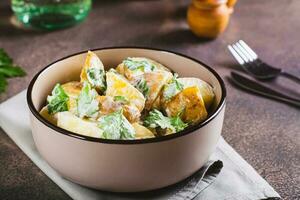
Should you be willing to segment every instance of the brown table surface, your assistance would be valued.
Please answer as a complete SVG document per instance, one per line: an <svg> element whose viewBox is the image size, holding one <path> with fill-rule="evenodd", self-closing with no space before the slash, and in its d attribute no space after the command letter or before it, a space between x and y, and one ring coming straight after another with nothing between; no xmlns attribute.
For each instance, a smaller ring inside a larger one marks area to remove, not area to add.
<svg viewBox="0 0 300 200"><path fill-rule="evenodd" d="M226 45L242 38L251 45L266 62L300 75L300 0L244 0L238 2L227 31L215 40L209 41L198 39L187 29L185 18L188 1L131 1L95 1L91 12L87 20L79 25L68 29L50 32L42 32L19 29L8 23L12 15L8 1L0 1L0 47L5 48L18 64L22 65L28 73L27 77L10 80L7 93L0 96L0 103L26 88L33 75L47 64L69 54L87 49L108 46L137 45L161 48L180 52L196 58L212 66L225 80L228 92L226 113L223 131L223 136L280 194L285 199L300 199L300 153L300 110L293 107L241 91L231 85L227 79L230 71L237 68L236 63L226 49ZM4 132L0 129L0 199L70 199L67 195L32 163ZM272 83L272 87L282 90L300 97L300 87L284 79L278 79Z"/></svg>

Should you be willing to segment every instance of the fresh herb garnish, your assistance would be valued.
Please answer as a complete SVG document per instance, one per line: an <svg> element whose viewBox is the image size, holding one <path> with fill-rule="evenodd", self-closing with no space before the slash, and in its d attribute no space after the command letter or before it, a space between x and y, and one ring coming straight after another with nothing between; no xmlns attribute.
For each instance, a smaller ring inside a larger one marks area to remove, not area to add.
<svg viewBox="0 0 300 200"><path fill-rule="evenodd" d="M0 48L0 93L4 92L7 86L7 78L20 77L26 75L26 73L18 66L14 64L12 58L4 51L5 50Z"/></svg>
<svg viewBox="0 0 300 200"><path fill-rule="evenodd" d="M146 59L144 60L134 60L131 58L126 58L123 62L124 65L130 70L135 71L135 70L144 72L148 72L152 71L156 68L155 65L154 65L147 60Z"/></svg>
<svg viewBox="0 0 300 200"><path fill-rule="evenodd" d="M126 97L122 96L114 96L114 101L116 101L126 104L130 103L129 102L129 101Z"/></svg>
<svg viewBox="0 0 300 200"><path fill-rule="evenodd" d="M80 118L87 117L91 117L93 118L97 116L97 113L99 109L98 105L99 103L96 99L97 95L98 95L95 89L92 89L90 84L88 82L84 82L83 87L78 97L77 102L77 111L78 115Z"/></svg>
<svg viewBox="0 0 300 200"><path fill-rule="evenodd" d="M101 117L98 119L99 123L98 122L98 127L103 130L103 137L106 139L134 139L135 135L135 132L133 127L123 115L122 110L118 110L120 111L117 111Z"/></svg>
<svg viewBox="0 0 300 200"><path fill-rule="evenodd" d="M187 127L188 125L181 120L179 115L178 115L175 117L167 117L162 114L159 110L153 109L155 110L150 111L148 116L146 117L144 121L144 125L150 128L154 128L167 129L171 130L173 134L174 133L180 131Z"/></svg>
<svg viewBox="0 0 300 200"><path fill-rule="evenodd" d="M60 84L56 84L53 90L52 91L52 95L47 97L47 101L48 103L47 107L49 114L54 114L58 112L68 111L68 107L67 103L69 99L68 95L67 95L63 89Z"/></svg>
<svg viewBox="0 0 300 200"><path fill-rule="evenodd" d="M150 89L148 85L147 84L147 83L144 78L143 78L139 80L135 86L143 95L147 98L150 92Z"/></svg>
<svg viewBox="0 0 300 200"><path fill-rule="evenodd" d="M178 114L176 117L174 117L170 118L171 125L175 128L176 132L178 132L185 129L188 125L188 124L183 122Z"/></svg>
<svg viewBox="0 0 300 200"><path fill-rule="evenodd" d="M7 85L8 84L7 81L3 75L0 75L0 93L4 92Z"/></svg>
<svg viewBox="0 0 300 200"><path fill-rule="evenodd" d="M106 88L105 77L105 71L103 69L93 68L94 67L87 69L87 78L90 84L94 87L98 89L103 92Z"/></svg>
<svg viewBox="0 0 300 200"><path fill-rule="evenodd" d="M175 73L172 79L169 83L164 86L163 95L164 99L167 100L171 99L174 96L182 90L183 90L183 84L179 82L177 78L179 76L176 74Z"/></svg>

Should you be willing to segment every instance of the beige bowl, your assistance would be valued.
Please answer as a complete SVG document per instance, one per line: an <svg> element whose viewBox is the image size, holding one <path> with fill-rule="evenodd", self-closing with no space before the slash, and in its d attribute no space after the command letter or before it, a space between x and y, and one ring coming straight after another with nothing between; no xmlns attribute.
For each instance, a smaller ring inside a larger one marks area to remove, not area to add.
<svg viewBox="0 0 300 200"><path fill-rule="evenodd" d="M178 133L158 138L135 140L109 140L89 137L70 132L55 126L46 121L38 112L45 104L46 98L56 83L62 83L73 80L77 80L86 55L86 51L65 57L47 66L34 77L29 86L27 94L27 99L30 110L31 126L34 140L37 148L44 159L60 174L67 179L85 186L108 191L121 192L133 192L157 189L173 184L186 178L191 175L204 165L215 148L221 133L224 115L226 90L223 81L215 71L206 65L192 58L176 53L157 49L128 47L117 47L115 48L105 48L92 50L101 58L105 66L116 67L124 58L138 56L147 57L158 61L177 73L182 77L199 77L212 85L216 95L213 108L206 120L199 124L190 127Z"/></svg>

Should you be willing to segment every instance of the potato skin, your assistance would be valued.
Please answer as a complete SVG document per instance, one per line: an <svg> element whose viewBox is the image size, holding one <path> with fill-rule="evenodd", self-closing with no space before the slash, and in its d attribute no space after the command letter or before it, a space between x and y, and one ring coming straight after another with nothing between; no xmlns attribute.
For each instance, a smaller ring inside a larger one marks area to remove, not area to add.
<svg viewBox="0 0 300 200"><path fill-rule="evenodd" d="M200 122L206 119L207 117L207 113L204 102L201 95L199 88L196 86L192 86L194 87L190 87L186 88L176 95L168 102L166 102L164 106L166 112L169 117L174 117L180 114L182 120L185 122L193 124Z"/></svg>
<svg viewBox="0 0 300 200"><path fill-rule="evenodd" d="M172 75L170 72L162 71L156 71L158 72L154 72L146 73L143 75L145 80L146 80L147 84L150 89L149 95L147 99L146 100L145 108L146 110L150 110L152 108L155 101L158 97L164 86L164 85L172 79Z"/></svg>
<svg viewBox="0 0 300 200"><path fill-rule="evenodd" d="M100 114L102 115L106 115L113 112L123 109L123 114L130 123L133 123L139 121L141 115L140 112L136 106L132 105L125 105L119 102L114 101L113 98L114 97L106 96L98 96L97 99L99 101L100 105Z"/></svg>

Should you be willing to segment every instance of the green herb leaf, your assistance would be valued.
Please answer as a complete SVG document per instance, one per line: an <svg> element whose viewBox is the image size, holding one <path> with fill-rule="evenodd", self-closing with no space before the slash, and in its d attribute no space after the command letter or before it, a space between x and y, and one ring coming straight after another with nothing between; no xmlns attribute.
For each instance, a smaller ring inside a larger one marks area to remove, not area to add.
<svg viewBox="0 0 300 200"><path fill-rule="evenodd" d="M126 97L122 96L114 96L114 101L118 101L122 103L127 104L129 103L129 101Z"/></svg>
<svg viewBox="0 0 300 200"><path fill-rule="evenodd" d="M105 78L105 71L103 69L93 68L94 67L87 69L87 78L89 82L92 86L93 87L98 88L101 92L105 91L106 87Z"/></svg>
<svg viewBox="0 0 300 200"><path fill-rule="evenodd" d="M138 70L136 71L148 72L153 71L156 67L151 63L147 60L146 59L144 60L137 60L139 61L134 60L131 58L126 58L123 62L124 65L129 69L133 71Z"/></svg>
<svg viewBox="0 0 300 200"><path fill-rule="evenodd" d="M7 86L7 82L4 76L2 75L0 75L0 93L5 92L6 86Z"/></svg>
<svg viewBox="0 0 300 200"><path fill-rule="evenodd" d="M6 90L7 84L6 78L9 78L23 76L26 74L21 68L13 64L13 60L9 56L4 50L0 48L0 87L0 93L4 92Z"/></svg>
<svg viewBox="0 0 300 200"><path fill-rule="evenodd" d="M6 53L4 49L0 48L0 65L12 65L13 63L12 57L11 59L7 53Z"/></svg>
<svg viewBox="0 0 300 200"><path fill-rule="evenodd" d="M8 78L15 77L23 76L27 74L20 68L20 67L12 65L11 66L9 65L0 65L0 74L1 74Z"/></svg>
<svg viewBox="0 0 300 200"><path fill-rule="evenodd" d="M93 118L97 116L97 113L99 109L98 104L100 103L96 100L97 94L96 90L91 88L91 86L88 82L84 82L83 87L78 97L77 102L77 111L78 115L80 118L87 117L91 117Z"/></svg>
<svg viewBox="0 0 300 200"><path fill-rule="evenodd" d="M175 128L176 132L178 132L185 129L188 125L188 124L183 122L180 117L179 115L170 119L171 125Z"/></svg>
<svg viewBox="0 0 300 200"><path fill-rule="evenodd" d="M97 120L99 121L98 127L103 130L103 137L106 139L133 139L135 136L135 132L133 127L132 126L123 115L122 110L118 110L120 111L117 111L101 117Z"/></svg>
<svg viewBox="0 0 300 200"><path fill-rule="evenodd" d="M148 116L146 117L144 121L144 125L151 128L159 128L157 127L164 129L171 128L172 126L169 118L164 116L159 110L155 109L151 111L150 111Z"/></svg>
<svg viewBox="0 0 300 200"><path fill-rule="evenodd" d="M175 117L171 118L165 116L159 111L155 109L151 111L150 111L148 116L146 117L144 121L144 125L150 128L156 128L167 129L171 130L172 133L174 133L182 130L188 126L189 125L185 123L181 120L179 115Z"/></svg>
<svg viewBox="0 0 300 200"><path fill-rule="evenodd" d="M150 92L150 88L148 87L147 83L144 78L143 78L139 80L135 86L143 95L147 98Z"/></svg>
<svg viewBox="0 0 300 200"><path fill-rule="evenodd" d="M170 100L171 98L177 94L182 90L183 90L183 84L179 82L177 78L179 76L176 74L175 73L172 79L169 83L164 86L163 94L163 98L166 100Z"/></svg>
<svg viewBox="0 0 300 200"><path fill-rule="evenodd" d="M59 112L67 111L68 109L68 107L67 103L69 99L68 95L67 95L63 89L60 84L56 84L53 90L52 91L52 96L48 96L47 99L48 104L47 106L49 114L53 114Z"/></svg>

